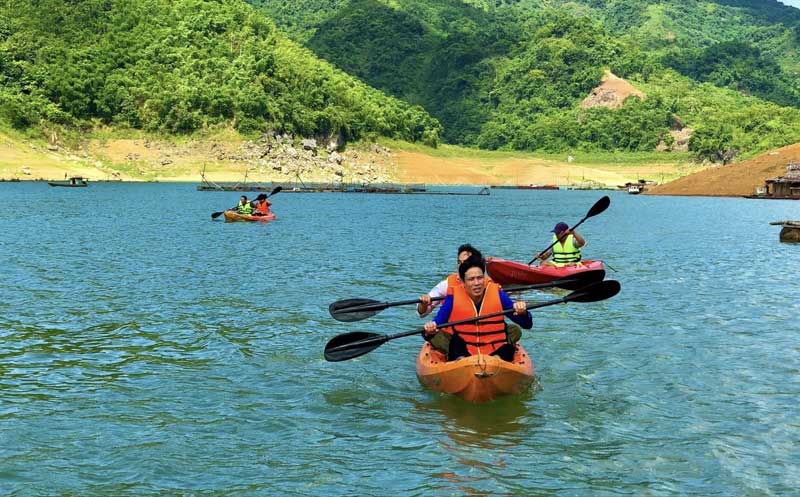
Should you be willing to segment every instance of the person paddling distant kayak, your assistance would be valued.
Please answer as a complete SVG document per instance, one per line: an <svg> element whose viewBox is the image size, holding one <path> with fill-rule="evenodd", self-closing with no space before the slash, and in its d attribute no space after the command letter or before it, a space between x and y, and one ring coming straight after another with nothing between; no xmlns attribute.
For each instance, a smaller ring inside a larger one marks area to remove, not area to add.
<svg viewBox="0 0 800 497"><path fill-rule="evenodd" d="M541 259L543 265L551 265L561 267L572 264L578 264L581 260L581 252L580 248L586 245L585 239L577 232L569 229L569 226L563 222L557 223L552 231L554 233L552 242L554 243L552 249L540 254L536 257ZM553 261L545 261L552 255Z"/></svg>
<svg viewBox="0 0 800 497"><path fill-rule="evenodd" d="M237 206L229 210L237 212L238 214L249 215L253 214L253 208L251 204L245 195L242 195Z"/></svg>
<svg viewBox="0 0 800 497"><path fill-rule="evenodd" d="M270 207L272 204L267 199L267 195L263 193L258 195L253 203L254 209L253 216L266 216L270 215Z"/></svg>
<svg viewBox="0 0 800 497"><path fill-rule="evenodd" d="M509 318L522 328L532 329L532 318L524 301L513 302L507 294L496 284L492 282L485 284L485 264L482 257L472 255L459 266L459 277L463 283L455 286L452 293L447 296L433 321L426 323L424 327L424 335L432 346L447 356L449 362L462 357L480 354L497 356L506 361L512 361L519 336L510 336L504 317L496 317L472 323L439 329L438 325L453 321L458 321L488 314L496 313L513 308L514 312Z"/></svg>
<svg viewBox="0 0 800 497"><path fill-rule="evenodd" d="M452 292L452 288L456 285L460 283L458 272L458 266L473 254L482 259L482 253L469 244L461 244L457 250L457 258L456 271L440 282L427 294L420 296L420 302L417 306L417 313L420 318L427 316L442 301L432 301L432 298L444 297Z"/></svg>

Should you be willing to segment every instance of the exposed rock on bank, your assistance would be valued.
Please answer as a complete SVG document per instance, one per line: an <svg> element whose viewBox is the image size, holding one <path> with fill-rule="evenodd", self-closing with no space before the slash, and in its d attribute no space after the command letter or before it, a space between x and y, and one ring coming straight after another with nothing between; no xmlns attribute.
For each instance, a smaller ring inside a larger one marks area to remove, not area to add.
<svg viewBox="0 0 800 497"><path fill-rule="evenodd" d="M601 106L611 109L615 109L621 107L627 98L632 97L638 98L641 100L645 100L645 94L626 81L607 70L601 80L601 84L592 90L590 94L581 102L580 107L584 109Z"/></svg>
<svg viewBox="0 0 800 497"><path fill-rule="evenodd" d="M324 144L319 144L316 139L308 138L297 140L290 135L273 135L265 134L259 140L243 142L234 152L219 150L216 157L218 161L244 164L247 169L268 178L273 181L287 180L296 181L367 183L381 183L393 181L391 171L393 167L391 150L374 143L367 150L358 150L352 149L340 151L340 139L334 138Z"/></svg>
<svg viewBox="0 0 800 497"><path fill-rule="evenodd" d="M229 138L192 139L180 142L156 140L148 138L90 139L75 149L59 146L54 151L48 150L49 158L44 165L27 159L3 172L2 176L17 177L23 175L46 179L60 179L66 174L79 174L92 180L119 179L134 181L186 181L199 182L203 170L209 179L219 182L241 182L247 172L248 181L287 181L377 183L393 181L394 164L391 150L376 144L344 147L338 135L323 141L312 138L296 138L290 135L269 133L256 140L243 140L239 137Z"/></svg>

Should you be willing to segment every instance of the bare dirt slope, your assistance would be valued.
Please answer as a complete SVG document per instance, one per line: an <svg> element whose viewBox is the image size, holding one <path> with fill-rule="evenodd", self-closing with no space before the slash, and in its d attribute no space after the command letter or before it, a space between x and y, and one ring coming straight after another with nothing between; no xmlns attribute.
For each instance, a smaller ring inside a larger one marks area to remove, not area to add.
<svg viewBox="0 0 800 497"><path fill-rule="evenodd" d="M396 163L394 176L401 182L408 183L489 185L517 185L540 184L570 185L579 184L600 184L613 187L642 178L662 179L669 180L697 170L698 166L689 164L663 163L633 164L583 164L575 162L551 160L529 157L522 154L518 156L500 156L496 158L474 157L439 157L419 152L396 150L392 152Z"/></svg>
<svg viewBox="0 0 800 497"><path fill-rule="evenodd" d="M756 188L764 185L765 180L785 174L787 165L791 162L800 162L800 143L771 151L739 163L715 167L688 175L666 184L655 187L645 193L650 194L661 195L714 196L742 196L754 194Z"/></svg>
<svg viewBox="0 0 800 497"><path fill-rule="evenodd" d="M624 103L626 99L632 96L641 99L645 98L644 93L636 88L625 80L606 70L600 85L592 90L590 94L580 104L580 108L588 108L601 106L613 109L621 107Z"/></svg>
<svg viewBox="0 0 800 497"><path fill-rule="evenodd" d="M21 179L32 180L41 179L54 180L63 179L67 176L78 176L89 177L93 179L105 179L110 176L110 172L104 170L101 163L76 155L56 150L50 150L46 145L22 141L0 132L0 179Z"/></svg>

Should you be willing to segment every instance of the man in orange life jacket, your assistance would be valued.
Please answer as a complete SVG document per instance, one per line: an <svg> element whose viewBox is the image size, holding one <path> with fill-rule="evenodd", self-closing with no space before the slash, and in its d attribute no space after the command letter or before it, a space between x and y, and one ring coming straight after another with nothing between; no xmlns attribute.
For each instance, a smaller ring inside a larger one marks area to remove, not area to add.
<svg viewBox="0 0 800 497"><path fill-rule="evenodd" d="M482 259L482 253L469 244L463 244L458 247L457 254L457 271L451 274L439 283L427 294L420 296L420 302L417 306L417 313L420 318L427 316L441 301L432 302L431 298L444 297L451 293L455 285L460 284L458 272L458 266L473 254Z"/></svg>
<svg viewBox="0 0 800 497"><path fill-rule="evenodd" d="M483 258L472 255L459 266L459 275L463 283L455 287L452 294L447 296L433 321L426 323L424 327L425 338L436 348L447 355L448 360L478 354L495 355L506 361L512 361L516 347L507 334L507 328L503 315L472 323L439 329L438 326L450 321L457 321L511 309L515 311L509 318L521 327L527 329L532 328L532 318L526 307L526 303L521 301L513 302L507 294L495 283L485 283L485 266Z"/></svg>

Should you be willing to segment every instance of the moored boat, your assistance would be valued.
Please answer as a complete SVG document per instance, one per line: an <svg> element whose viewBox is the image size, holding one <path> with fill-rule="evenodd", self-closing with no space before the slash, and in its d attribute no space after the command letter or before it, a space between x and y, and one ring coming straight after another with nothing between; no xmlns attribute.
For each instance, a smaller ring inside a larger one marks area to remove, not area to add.
<svg viewBox="0 0 800 497"><path fill-rule="evenodd" d="M630 194L640 194L644 189L645 188L641 185L636 184L632 184L627 187L627 192Z"/></svg>
<svg viewBox="0 0 800 497"><path fill-rule="evenodd" d="M75 177L71 177L67 180L61 181L56 181L48 182L49 185L53 187L88 187L88 182L85 178L76 176Z"/></svg>
<svg viewBox="0 0 800 497"><path fill-rule="evenodd" d="M226 210L224 213L225 222L264 222L271 221L276 219L276 215L274 213L264 216L256 216L244 214L240 214L234 211L230 210Z"/></svg>
<svg viewBox="0 0 800 497"><path fill-rule="evenodd" d="M565 278L581 272L593 270L604 270L603 261L586 260L574 265L569 265L560 267L548 265L531 266L521 263L493 257L489 257L486 261L487 272L494 281L502 285L547 283L559 279Z"/></svg>
<svg viewBox="0 0 800 497"><path fill-rule="evenodd" d="M520 393L530 386L534 379L534 368L532 360L521 345L517 345L513 361L506 361L496 356L476 355L446 362L446 357L426 342L417 357L416 366L417 377L422 384L434 390L458 396L469 402L477 403L490 401L500 396Z"/></svg>

